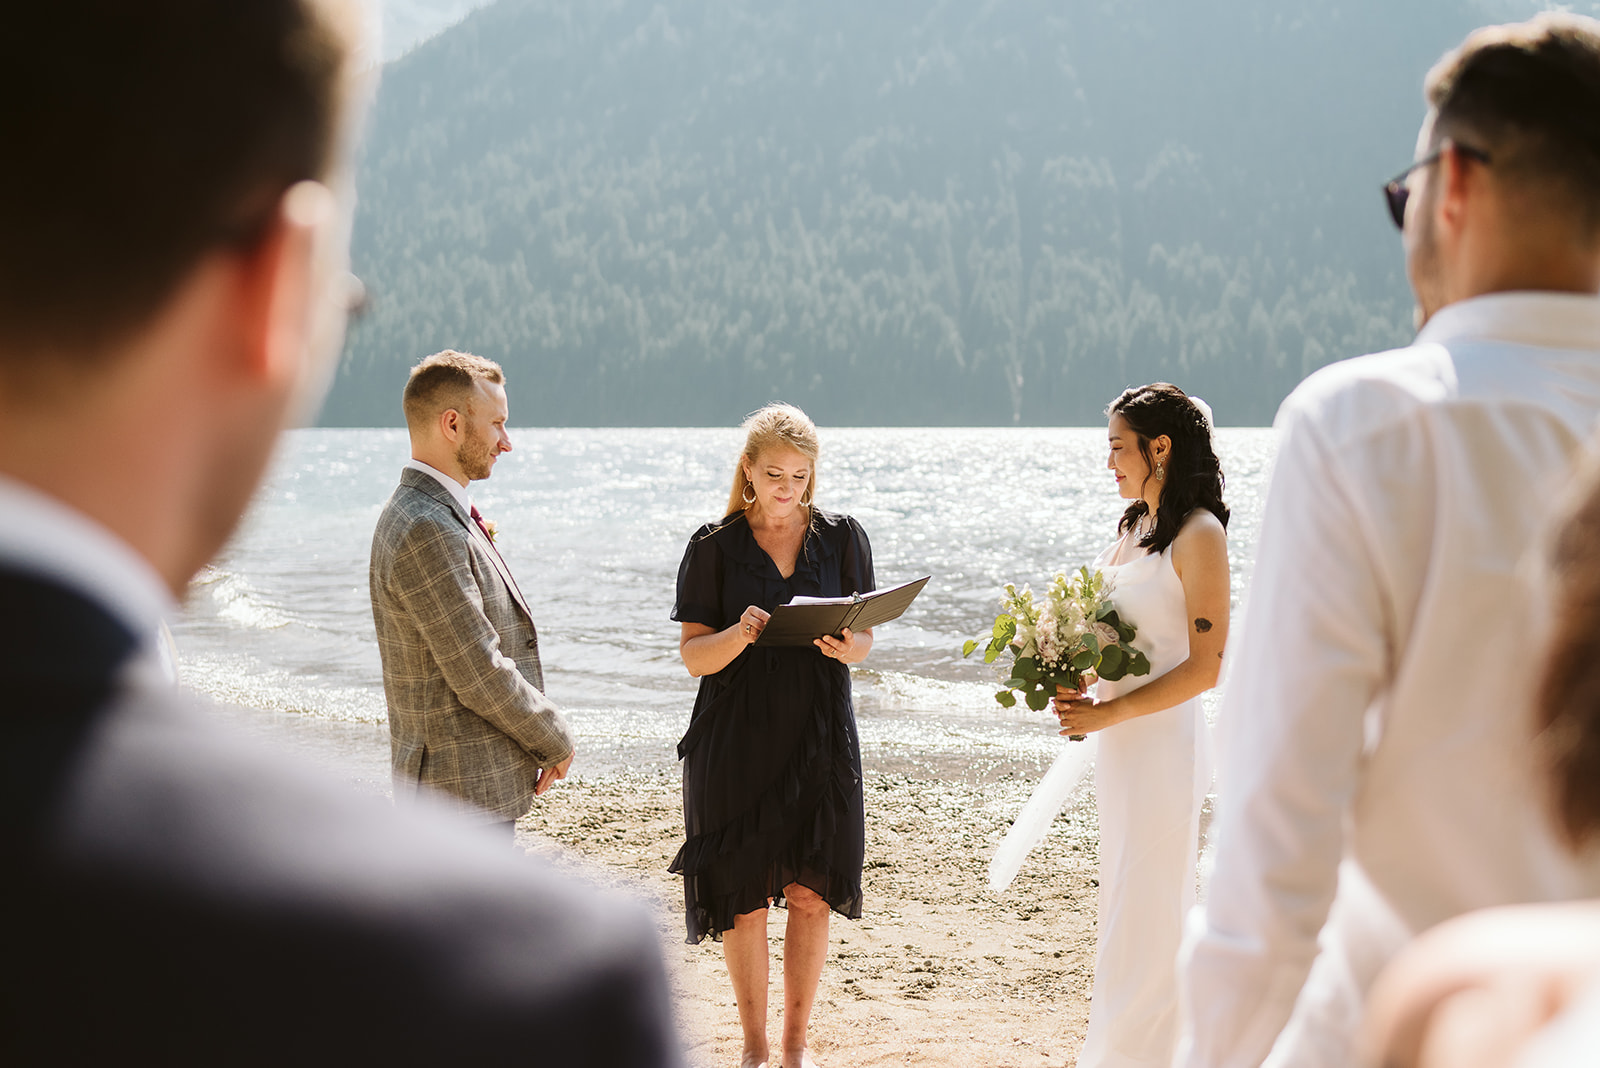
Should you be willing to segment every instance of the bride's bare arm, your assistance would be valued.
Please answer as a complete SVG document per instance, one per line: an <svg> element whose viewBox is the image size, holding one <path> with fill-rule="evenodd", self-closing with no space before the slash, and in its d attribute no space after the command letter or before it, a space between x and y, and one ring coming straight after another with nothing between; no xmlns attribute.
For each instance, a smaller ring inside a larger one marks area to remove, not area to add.
<svg viewBox="0 0 1600 1068"><path fill-rule="evenodd" d="M1217 685L1228 629L1231 594L1226 535L1220 521L1208 511L1198 508L1187 520L1172 545L1172 561L1185 595L1190 654L1182 664L1145 686L1103 702L1057 698L1056 709L1064 734L1081 734L1105 728L1119 722L1173 707Z"/></svg>

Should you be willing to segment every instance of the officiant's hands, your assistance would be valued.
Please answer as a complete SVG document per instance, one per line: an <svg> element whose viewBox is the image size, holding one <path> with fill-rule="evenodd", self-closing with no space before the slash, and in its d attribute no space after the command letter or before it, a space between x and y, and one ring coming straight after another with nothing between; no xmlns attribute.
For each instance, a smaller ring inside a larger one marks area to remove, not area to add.
<svg viewBox="0 0 1600 1068"><path fill-rule="evenodd" d="M770 617L770 612L751 604L742 614L738 626L738 632L747 644L751 644L758 639Z"/></svg>
<svg viewBox="0 0 1600 1068"><path fill-rule="evenodd" d="M839 637L825 636L814 640L814 644L820 649L823 655L847 664L857 663L864 660L871 647L872 641L872 632L870 628L858 633L846 628Z"/></svg>
<svg viewBox="0 0 1600 1068"><path fill-rule="evenodd" d="M1059 734L1069 736L1082 736L1116 724L1122 720L1121 709L1116 698L1101 702L1089 695L1087 688L1076 691L1058 685L1054 706L1061 728Z"/></svg>

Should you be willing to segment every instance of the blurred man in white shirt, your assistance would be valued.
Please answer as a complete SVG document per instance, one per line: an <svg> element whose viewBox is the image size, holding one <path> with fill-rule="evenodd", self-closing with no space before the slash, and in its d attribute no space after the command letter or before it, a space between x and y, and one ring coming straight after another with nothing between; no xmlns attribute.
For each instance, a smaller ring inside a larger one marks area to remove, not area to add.
<svg viewBox="0 0 1600 1068"><path fill-rule="evenodd" d="M1205 906L1196 912L1183 961L1183 1066L1350 1065L1366 991L1380 968L1410 936L1471 908L1600 894L1600 858L1563 849L1541 804L1528 678L1540 622L1525 562L1600 407L1600 22L1545 14L1527 23L1478 31L1430 71L1415 164L1384 189L1403 240L1421 331L1411 347L1336 364L1309 377L1279 411L1280 451L1265 511L1250 600L1233 650L1220 725L1216 863Z"/></svg>

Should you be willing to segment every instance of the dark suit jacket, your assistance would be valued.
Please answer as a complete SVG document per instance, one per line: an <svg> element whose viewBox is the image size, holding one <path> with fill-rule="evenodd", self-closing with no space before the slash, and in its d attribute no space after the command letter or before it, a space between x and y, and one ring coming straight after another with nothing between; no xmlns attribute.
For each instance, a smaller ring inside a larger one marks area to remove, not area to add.
<svg viewBox="0 0 1600 1068"><path fill-rule="evenodd" d="M572 742L560 713L545 696L536 634L527 605L503 560L454 497L433 477L408 468L380 516L373 537L369 578L390 725L394 786L397 799L413 796L421 784L458 799L466 809L513 820L528 812L540 768L558 764L572 752Z"/></svg>
<svg viewBox="0 0 1600 1068"><path fill-rule="evenodd" d="M206 722L205 710L173 695L121 692L117 676L134 638L96 604L48 582L0 569L0 711L4 724L5 877L0 880L0 958L7 968L0 1003L0 1063L680 1065L657 933L644 911L624 900L579 886L426 803L403 810L295 770L293 758L237 739Z"/></svg>

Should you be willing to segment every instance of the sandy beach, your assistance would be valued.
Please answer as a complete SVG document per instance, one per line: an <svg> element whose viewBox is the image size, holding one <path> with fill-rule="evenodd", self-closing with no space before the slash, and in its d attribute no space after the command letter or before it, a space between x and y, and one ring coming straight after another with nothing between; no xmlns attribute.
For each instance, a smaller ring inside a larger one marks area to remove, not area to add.
<svg viewBox="0 0 1600 1068"><path fill-rule="evenodd" d="M829 935L832 949L813 1014L812 1049L820 1068L878 1065L1072 1066L1087 1020L1094 947L1097 830L1092 800L1085 791L1063 814L1006 893L998 897L987 890L987 860L1035 783L1034 777L1010 772L982 781L937 780L869 770L865 782L867 834L864 916L853 922L834 916ZM719 946L710 939L695 947L684 943L681 881L666 871L683 835L677 774L660 772L564 782L544 796L518 825L519 845L600 884L630 891L655 907L690 1062L699 1068L737 1065L741 1033ZM768 1026L776 1057L781 1017L781 938L785 913L771 912L773 993Z"/></svg>

